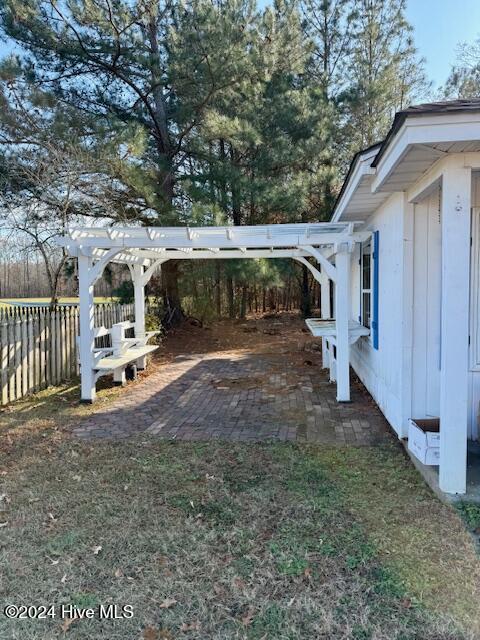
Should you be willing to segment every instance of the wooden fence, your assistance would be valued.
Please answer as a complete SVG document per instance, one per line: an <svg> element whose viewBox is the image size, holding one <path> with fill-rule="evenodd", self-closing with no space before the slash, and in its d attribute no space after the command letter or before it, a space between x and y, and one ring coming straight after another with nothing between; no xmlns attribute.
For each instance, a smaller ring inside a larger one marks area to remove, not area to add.
<svg viewBox="0 0 480 640"><path fill-rule="evenodd" d="M56 385L77 375L78 369L76 346L76 338L79 333L79 307L59 307L53 311L43 307L9 309L0 312L0 356L1 360L0 381L0 404L4 405L52 385ZM114 323L126 320L133 320L134 305L106 304L97 304L95 308L95 326L103 326L110 328Z"/></svg>

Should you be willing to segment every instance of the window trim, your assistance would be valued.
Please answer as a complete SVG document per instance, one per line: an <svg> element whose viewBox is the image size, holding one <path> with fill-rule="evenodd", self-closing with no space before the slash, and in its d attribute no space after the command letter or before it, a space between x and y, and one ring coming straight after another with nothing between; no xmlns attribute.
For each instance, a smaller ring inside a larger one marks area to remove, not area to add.
<svg viewBox="0 0 480 640"><path fill-rule="evenodd" d="M371 314L371 333L373 348L378 351L379 347L379 231L377 230L373 232L372 255L373 266L371 274L373 279L372 286L373 304Z"/></svg>
<svg viewBox="0 0 480 640"><path fill-rule="evenodd" d="M372 314L373 306L372 304L374 295L373 286L374 285L373 278L373 253L374 255L373 246L373 233L368 239L360 244L360 309L359 320L361 325L371 330L368 338L371 343L372 341ZM364 288L364 254L364 247L369 244L370 246L370 284L369 288ZM370 298L370 324L366 326L364 319L364 294L368 294Z"/></svg>

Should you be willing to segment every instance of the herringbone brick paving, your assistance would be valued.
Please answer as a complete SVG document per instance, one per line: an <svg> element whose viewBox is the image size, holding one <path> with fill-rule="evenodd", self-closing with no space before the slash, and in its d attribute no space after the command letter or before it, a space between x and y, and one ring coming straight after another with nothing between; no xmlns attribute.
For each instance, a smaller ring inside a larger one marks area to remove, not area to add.
<svg viewBox="0 0 480 640"><path fill-rule="evenodd" d="M328 372L322 369L317 343L302 331L303 324L289 320L278 324L273 334L258 329L269 324L256 322L254 326L258 336L244 348L222 350L222 343L206 353L179 353L169 361L154 364L150 373L135 383L127 386L119 397L78 424L73 433L81 438L124 438L143 432L163 438L185 440L207 440L216 438L233 441L275 440L338 444L367 445L376 443L388 437L387 423L361 384L354 378L352 382L352 403L340 404L335 401L335 385L328 382ZM210 342L218 343L218 339L212 338Z"/></svg>

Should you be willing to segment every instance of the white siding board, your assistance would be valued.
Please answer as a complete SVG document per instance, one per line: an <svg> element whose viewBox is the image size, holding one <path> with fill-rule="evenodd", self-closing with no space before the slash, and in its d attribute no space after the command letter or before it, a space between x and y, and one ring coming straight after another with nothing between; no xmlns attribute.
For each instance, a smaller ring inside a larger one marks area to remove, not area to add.
<svg viewBox="0 0 480 640"><path fill-rule="evenodd" d="M369 219L368 228L372 231L378 230L380 234L379 315L379 349L375 350L369 338L361 338L351 349L351 362L354 370L372 395L392 427L400 434L402 429L401 377L402 364L402 316L399 298L401 291L403 264L402 251L403 195L399 193L390 197ZM352 261L352 319L358 319L360 306L358 257Z"/></svg>
<svg viewBox="0 0 480 640"><path fill-rule="evenodd" d="M480 309L480 177L477 173L472 175L472 247L471 270L471 284L470 349L469 394L469 413L468 432L469 438L477 440L480 436Z"/></svg>

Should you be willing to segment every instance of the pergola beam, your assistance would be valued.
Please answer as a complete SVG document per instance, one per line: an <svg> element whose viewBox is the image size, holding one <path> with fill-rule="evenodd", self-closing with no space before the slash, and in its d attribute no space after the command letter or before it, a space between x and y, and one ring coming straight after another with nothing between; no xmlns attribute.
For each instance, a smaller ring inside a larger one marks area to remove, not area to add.
<svg viewBox="0 0 480 640"><path fill-rule="evenodd" d="M180 260L203 259L207 260L216 259L233 259L248 258L252 259L267 258L285 258L308 257L312 254L304 250L295 248L287 249L225 249L211 248L207 250L194 250L187 252L173 249L169 250L157 251L145 249L132 249L128 250L123 250L109 261L124 264L139 264L145 267L149 267L153 262L170 260L171 259ZM97 257L102 258L107 252L107 250L98 249L94 250ZM77 255L74 251L72 255Z"/></svg>
<svg viewBox="0 0 480 640"><path fill-rule="evenodd" d="M337 233L329 233L327 234L319 234L317 238L293 235L275 237L269 238L263 237L232 237L232 239L212 237L202 243L198 239L176 238L166 239L161 237L151 241L148 237L134 238L128 241L124 238L119 237L114 239L110 239L97 236L84 237L81 242L82 246L94 248L110 248L115 247L127 249L131 247L148 249L161 248L170 249L175 246L177 250L184 249L237 249L241 247L248 248L283 248L292 247L296 248L305 245L313 245L319 247L325 247L345 242L345 235ZM352 237L353 242L365 240L365 234L355 233ZM77 243L66 236L63 246L68 247Z"/></svg>
<svg viewBox="0 0 480 640"><path fill-rule="evenodd" d="M357 223L316 223L314 224L284 224L265 226L214 227L183 228L179 227L161 228L126 227L116 228L75 228L68 231L65 237L61 238L59 242L66 247L82 245L84 247L102 248L171 249L181 250L198 249L209 250L213 249L286 248L297 248L302 245L313 246L329 246L345 241L346 236L353 241L360 241L365 234L354 230Z"/></svg>

